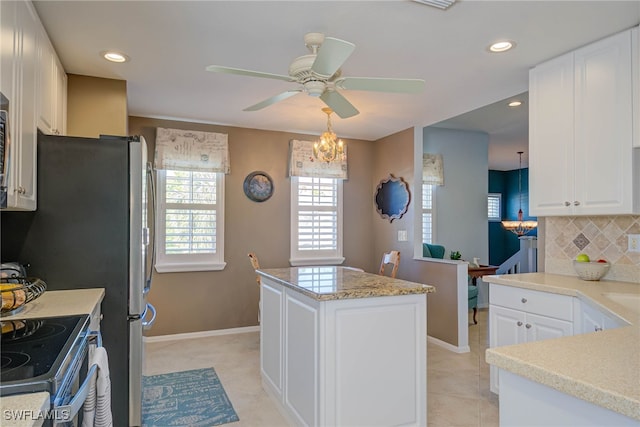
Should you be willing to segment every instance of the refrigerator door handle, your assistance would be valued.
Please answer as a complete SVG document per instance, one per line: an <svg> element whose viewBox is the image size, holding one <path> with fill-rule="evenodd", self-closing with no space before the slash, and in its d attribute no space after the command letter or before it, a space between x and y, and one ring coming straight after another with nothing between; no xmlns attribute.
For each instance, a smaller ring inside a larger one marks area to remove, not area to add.
<svg viewBox="0 0 640 427"><path fill-rule="evenodd" d="M156 235L156 203L155 184L153 172L153 167L150 161L147 164L147 177L150 189L151 203L151 226L149 242L151 246L151 263L148 276L146 280L144 292L145 295L150 291L156 259L156 245L155 241Z"/></svg>
<svg viewBox="0 0 640 427"><path fill-rule="evenodd" d="M156 316L156 311L155 307L151 304L147 302L147 307L142 317L142 322L143 330L148 330L152 327L154 322L155 322ZM150 320L146 320L146 314L150 311L152 315L152 316Z"/></svg>

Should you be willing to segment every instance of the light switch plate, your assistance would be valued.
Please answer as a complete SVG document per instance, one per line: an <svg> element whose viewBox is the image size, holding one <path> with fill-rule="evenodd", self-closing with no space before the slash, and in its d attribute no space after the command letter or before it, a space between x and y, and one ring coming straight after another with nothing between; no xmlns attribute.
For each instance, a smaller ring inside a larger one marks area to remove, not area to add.
<svg viewBox="0 0 640 427"><path fill-rule="evenodd" d="M407 241L408 239L407 230L398 230L398 241Z"/></svg>
<svg viewBox="0 0 640 427"><path fill-rule="evenodd" d="M640 252L640 234L629 234L628 237L628 251L631 252Z"/></svg>

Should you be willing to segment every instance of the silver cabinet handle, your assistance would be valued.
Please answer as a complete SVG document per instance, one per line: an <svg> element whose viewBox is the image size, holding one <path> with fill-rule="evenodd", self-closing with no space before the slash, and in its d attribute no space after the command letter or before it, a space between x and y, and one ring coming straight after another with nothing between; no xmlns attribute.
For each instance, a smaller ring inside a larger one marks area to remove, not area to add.
<svg viewBox="0 0 640 427"><path fill-rule="evenodd" d="M564 205L568 207L569 206L572 204L568 201L566 201L565 200Z"/></svg>
<svg viewBox="0 0 640 427"><path fill-rule="evenodd" d="M517 324L517 326L521 326L524 324L520 321L518 321Z"/></svg>
<svg viewBox="0 0 640 427"><path fill-rule="evenodd" d="M527 301L527 299L526 298L522 298L521 301L522 303L526 303Z"/></svg>
<svg viewBox="0 0 640 427"><path fill-rule="evenodd" d="M579 206L580 204L580 202L578 201L574 201L573 204L575 206Z"/></svg>
<svg viewBox="0 0 640 427"><path fill-rule="evenodd" d="M529 329L533 326L531 324L527 324L524 326L528 329Z"/></svg>

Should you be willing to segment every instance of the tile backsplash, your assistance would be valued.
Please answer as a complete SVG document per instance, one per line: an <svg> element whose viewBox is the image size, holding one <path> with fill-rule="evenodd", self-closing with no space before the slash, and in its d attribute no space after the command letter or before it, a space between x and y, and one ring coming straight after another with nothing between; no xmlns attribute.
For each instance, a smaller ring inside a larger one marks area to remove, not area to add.
<svg viewBox="0 0 640 427"><path fill-rule="evenodd" d="M613 264L604 279L640 283L640 252L628 252L628 234L640 234L640 216L624 215L620 216L566 217L545 217L545 272L576 276L572 262L579 253L585 253L593 260L604 258Z"/></svg>

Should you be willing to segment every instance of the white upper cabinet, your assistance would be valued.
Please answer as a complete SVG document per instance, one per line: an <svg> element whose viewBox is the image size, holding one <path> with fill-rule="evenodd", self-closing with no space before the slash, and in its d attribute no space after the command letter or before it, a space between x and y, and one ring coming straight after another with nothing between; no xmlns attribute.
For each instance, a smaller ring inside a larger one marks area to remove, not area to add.
<svg viewBox="0 0 640 427"><path fill-rule="evenodd" d="M38 35L38 53L39 67L38 90L40 96L38 106L38 128L43 132L48 134L63 135L66 133L66 101L67 77L50 42L43 28Z"/></svg>
<svg viewBox="0 0 640 427"><path fill-rule="evenodd" d="M8 101L7 132L9 143L7 149L7 175L4 185L6 189L6 209L15 210L35 210L37 199L37 130L39 126L46 133L64 133L66 125L66 76L55 53L33 6L30 1L0 1L0 42L1 46L0 69L0 91Z"/></svg>
<svg viewBox="0 0 640 427"><path fill-rule="evenodd" d="M609 37L539 65L530 71L530 210L532 215L543 216L632 214L640 212L640 151L638 147L637 111L633 108L638 96L638 29L634 28Z"/></svg>

